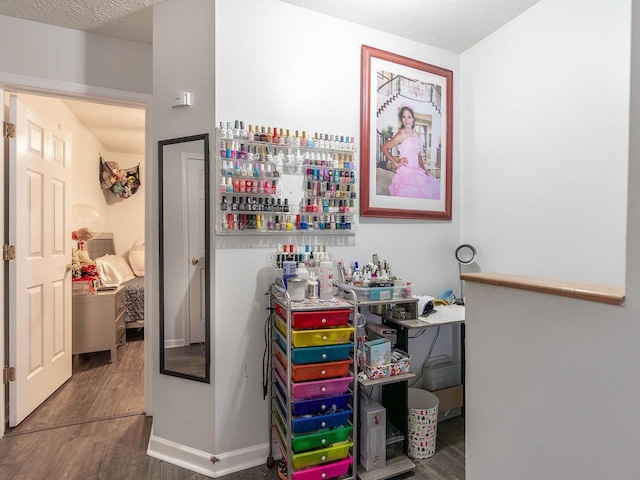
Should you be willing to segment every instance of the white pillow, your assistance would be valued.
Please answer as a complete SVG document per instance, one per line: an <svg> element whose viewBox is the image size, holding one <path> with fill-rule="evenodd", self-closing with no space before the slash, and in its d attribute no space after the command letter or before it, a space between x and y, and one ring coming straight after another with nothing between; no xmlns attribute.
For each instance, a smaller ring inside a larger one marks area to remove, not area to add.
<svg viewBox="0 0 640 480"><path fill-rule="evenodd" d="M135 277L130 267L125 259L120 256L107 254L96 259L95 260L102 284L108 286L116 286Z"/></svg>
<svg viewBox="0 0 640 480"><path fill-rule="evenodd" d="M137 277L144 277L145 265L144 254L145 256L144 247L144 239L139 239L135 241L130 250L128 256L129 263L134 273Z"/></svg>

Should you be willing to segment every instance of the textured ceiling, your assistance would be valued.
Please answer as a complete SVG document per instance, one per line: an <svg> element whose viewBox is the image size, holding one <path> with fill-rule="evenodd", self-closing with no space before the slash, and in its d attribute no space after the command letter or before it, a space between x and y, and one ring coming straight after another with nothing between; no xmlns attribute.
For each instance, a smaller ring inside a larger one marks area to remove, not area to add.
<svg viewBox="0 0 640 480"><path fill-rule="evenodd" d="M47 24L149 44L152 44L152 5L163 0L0 0L0 15L15 17Z"/></svg>
<svg viewBox="0 0 640 480"><path fill-rule="evenodd" d="M313 10L429 45L460 54L541 0L405 0L399 3L387 0L281 0L281 1Z"/></svg>
<svg viewBox="0 0 640 480"><path fill-rule="evenodd" d="M141 109L118 107L72 100L63 100L63 102L79 120L96 138L108 151L113 153L144 154L145 148L145 111Z"/></svg>
<svg viewBox="0 0 640 480"><path fill-rule="evenodd" d="M401 2L386 0L279 0L284 2L344 19L349 21L450 51L460 53L484 38L539 1L535 0L405 0ZM152 44L152 5L163 0L0 0L0 14L52 25L148 44ZM110 152L140 154L144 152L144 111L75 101L65 100L66 104L78 118Z"/></svg>

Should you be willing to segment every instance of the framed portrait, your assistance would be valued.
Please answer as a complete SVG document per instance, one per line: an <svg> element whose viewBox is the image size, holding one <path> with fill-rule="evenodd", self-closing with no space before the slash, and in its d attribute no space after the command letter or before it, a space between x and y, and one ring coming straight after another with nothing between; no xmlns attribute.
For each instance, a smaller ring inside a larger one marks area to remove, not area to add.
<svg viewBox="0 0 640 480"><path fill-rule="evenodd" d="M363 45L361 64L361 182L361 216L416 219L451 220L452 197L453 72L433 65Z"/></svg>

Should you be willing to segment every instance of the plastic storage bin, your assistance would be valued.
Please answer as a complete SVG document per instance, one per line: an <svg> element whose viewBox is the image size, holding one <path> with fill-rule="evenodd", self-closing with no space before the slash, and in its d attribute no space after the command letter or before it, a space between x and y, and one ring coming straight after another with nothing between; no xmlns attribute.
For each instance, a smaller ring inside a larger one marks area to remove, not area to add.
<svg viewBox="0 0 640 480"><path fill-rule="evenodd" d="M334 378L343 376L348 374L352 360L345 360L344 361L320 363L321 364L292 365L292 379L297 382L315 380L319 380L325 378Z"/></svg>
<svg viewBox="0 0 640 480"><path fill-rule="evenodd" d="M334 461L343 459L348 455L349 449L353 446L353 442L344 442L330 447L293 455L292 460L293 468L297 470L308 467Z"/></svg>
<svg viewBox="0 0 640 480"><path fill-rule="evenodd" d="M347 408L353 396L351 393L334 396L325 397L309 400L304 400L292 403L292 411L294 416L298 416L305 415L323 413L334 410L342 410Z"/></svg>
<svg viewBox="0 0 640 480"><path fill-rule="evenodd" d="M354 327L339 327L335 328L312 330L291 331L292 345L297 348L326 345L345 344L349 341L354 331Z"/></svg>
<svg viewBox="0 0 640 480"><path fill-rule="evenodd" d="M353 378L354 377L350 376L341 378L318 381L299 383L292 382L291 387L292 396L294 400L312 398L322 396L344 393L346 393Z"/></svg>
<svg viewBox="0 0 640 480"><path fill-rule="evenodd" d="M297 472L293 472L292 477L293 480L321 480L340 477L347 474L350 466L353 462L353 458L345 458L345 459L335 462L303 470Z"/></svg>
<svg viewBox="0 0 640 480"><path fill-rule="evenodd" d="M346 344L331 345L314 347L291 348L291 354L293 362L297 364L305 364L325 362L347 360L353 349L353 343L344 343ZM274 330L276 341L286 359L286 341L284 336L278 330Z"/></svg>
<svg viewBox="0 0 640 480"><path fill-rule="evenodd" d="M337 443L347 441L353 429L353 426L348 425L346 426L341 426L331 429L324 429L310 434L294 436L292 440L292 447L295 453L300 453L305 451L328 446Z"/></svg>
<svg viewBox="0 0 640 480"><path fill-rule="evenodd" d="M351 310L342 310L304 311L295 311L291 313L292 321L292 328L297 329L322 328L340 326L346 325L349 321ZM287 313L285 308L276 302L275 307L276 312L283 320L286 324Z"/></svg>

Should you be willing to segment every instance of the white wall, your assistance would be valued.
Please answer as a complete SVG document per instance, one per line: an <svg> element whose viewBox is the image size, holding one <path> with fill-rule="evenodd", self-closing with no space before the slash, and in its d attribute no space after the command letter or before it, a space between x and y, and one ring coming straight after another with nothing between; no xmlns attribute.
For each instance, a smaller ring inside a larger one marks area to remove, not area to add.
<svg viewBox="0 0 640 480"><path fill-rule="evenodd" d="M629 69L629 0L616 0L604 3L596 0L543 0L461 56L461 205L461 240L475 244L482 270L623 286L625 277L625 244Z"/></svg>
<svg viewBox="0 0 640 480"><path fill-rule="evenodd" d="M0 49L0 72L21 77L31 77L41 79L137 92L151 93L151 46L82 32L0 15L0 31L4 44L13 47Z"/></svg>
<svg viewBox="0 0 640 480"><path fill-rule="evenodd" d="M152 161L148 166L147 198L151 200L146 211L149 216L146 250L152 257L158 259L157 159L157 141L204 133L213 133L214 99L214 3L207 0L168 0L154 5L153 18L153 143ZM214 467L209 457L216 451L214 440L215 425L214 412L215 406L214 383L207 384L159 374L159 354L153 356L153 408L154 422L148 453L209 475ZM146 265L146 294L149 300L145 305L147 315L158 318L158 264ZM172 109L170 103L173 93L189 90L192 94L192 107ZM154 352L159 352L159 335L154 335L152 339ZM219 392L225 392L224 386L216 386ZM211 261L212 269L216 262Z"/></svg>
<svg viewBox="0 0 640 480"><path fill-rule="evenodd" d="M216 121L244 120L245 124L255 124L316 132L332 132L355 137L359 148L360 115L360 47L365 44L424 61L452 70L456 80L458 73L458 55L423 45L274 0L223 0L216 2ZM457 268L453 254L459 238L457 163L458 141L454 145L454 177L453 218L452 222L434 222L360 218L356 238L275 236L245 237L221 236L216 239L215 355L216 363L216 452L229 452L252 446L260 446L261 451L251 452L262 463L266 457L268 403L262 399L261 378L262 353L264 348L263 327L267 314L265 293L271 280L266 264L267 255L280 243L329 243L330 252L347 262L355 260L366 263L374 253L391 262L396 273L414 282L416 293L437 293L448 288L457 288ZM427 346L432 337L426 334L420 339ZM458 110L454 110L453 117L457 129Z"/></svg>
<svg viewBox="0 0 640 480"><path fill-rule="evenodd" d="M467 356L466 385L466 456L468 480L536 480L540 478L598 480L606 478L638 478L640 474L637 433L640 428L637 406L640 401L640 388L635 380L640 356L637 346L639 338L640 255L631 247L626 258L626 306L614 306L477 284L467 285L466 352ZM640 212L637 208L640 171L637 160L640 153L640 139L635 134L640 124L640 11L637 7L633 13L633 34L631 62L631 111L629 129L620 125L612 151L629 147L627 221L626 243L632 247L640 240ZM606 57L618 57L617 51L628 52L630 2L610 3L601 11L591 2L579 4L595 18L590 30L601 40L620 37ZM549 17L538 17L540 30L553 24L558 12L553 12L553 2L544 0L539 5ZM607 72L613 76L620 70L629 72L628 61ZM548 53L564 49L564 43L558 43ZM501 42L508 45L516 40L504 37ZM616 250L624 259L624 245ZM606 246L618 241L602 239ZM623 132L631 132L628 144ZM611 235L618 236L620 232L611 228Z"/></svg>
<svg viewBox="0 0 640 480"><path fill-rule="evenodd" d="M126 255L135 240L144 237L144 180L136 194L127 199L119 199L110 192L102 189L99 180L99 157L101 153L106 160L119 162L121 167L128 168L140 163L142 172L144 168L144 155L136 155L111 153L91 134L64 104L61 100L51 97L20 94L24 102L60 125L62 129L72 132L73 177L72 181L71 204L86 204L93 207L102 214L104 221L103 232L113 232L116 254Z"/></svg>

